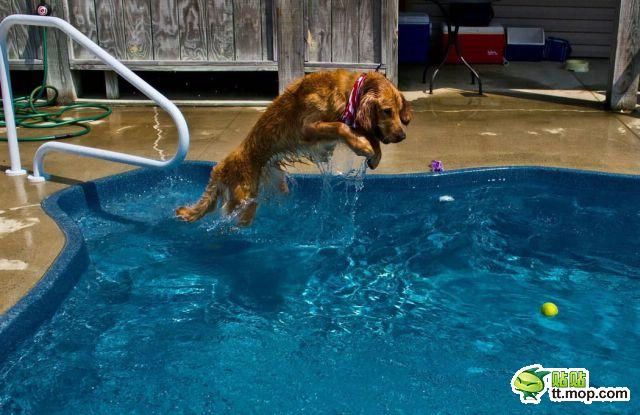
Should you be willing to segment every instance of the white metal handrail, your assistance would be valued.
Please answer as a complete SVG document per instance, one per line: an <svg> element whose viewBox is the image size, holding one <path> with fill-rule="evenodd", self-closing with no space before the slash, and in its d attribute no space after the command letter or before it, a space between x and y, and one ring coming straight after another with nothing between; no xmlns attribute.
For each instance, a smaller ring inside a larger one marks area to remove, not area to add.
<svg viewBox="0 0 640 415"><path fill-rule="evenodd" d="M167 161L163 161L106 150L54 141L48 142L39 147L34 157L33 175L28 176L30 181L39 182L45 180L43 165L44 156L50 152L55 151L145 167L164 168L179 164L185 157L189 147L189 132L185 118L178 108L169 100L119 61L66 21L56 17L52 17L16 14L6 17L0 24L0 80L2 91L3 105L11 167L5 172L9 175L22 175L27 173L21 166L14 112L7 50L7 41L9 30L13 25L21 25L47 27L54 27L69 35L72 39L91 51L102 61L168 113L175 123L178 134L178 148L174 157Z"/></svg>

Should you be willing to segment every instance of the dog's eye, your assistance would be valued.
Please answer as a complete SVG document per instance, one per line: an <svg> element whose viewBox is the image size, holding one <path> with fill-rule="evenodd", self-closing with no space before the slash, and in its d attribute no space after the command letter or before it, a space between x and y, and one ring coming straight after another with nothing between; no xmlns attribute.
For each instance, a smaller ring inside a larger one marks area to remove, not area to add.
<svg viewBox="0 0 640 415"><path fill-rule="evenodd" d="M385 115L390 116L392 115L392 109L390 108L385 108L384 110L383 108L383 113L384 111Z"/></svg>

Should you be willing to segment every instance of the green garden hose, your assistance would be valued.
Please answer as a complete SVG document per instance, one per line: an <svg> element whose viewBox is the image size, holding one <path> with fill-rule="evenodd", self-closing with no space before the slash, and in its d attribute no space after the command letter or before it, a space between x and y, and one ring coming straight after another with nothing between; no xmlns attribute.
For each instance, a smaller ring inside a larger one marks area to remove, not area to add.
<svg viewBox="0 0 640 415"><path fill-rule="evenodd" d="M43 60L43 77L42 84L34 89L30 95L17 97L13 99L16 127L39 129L47 129L67 126L75 128L75 131L61 134L53 134L19 138L19 141L40 141L64 139L82 136L90 132L91 128L87 122L103 119L113 113L109 106L96 103L85 103L60 106L48 111L43 110L49 107L54 107L58 96L58 90L54 87L47 84L47 45L46 28L42 28ZM103 111L99 114L80 117L64 116L69 110L93 109ZM6 126L4 112L0 109L0 127ZM47 90L53 91L52 98L46 98L45 94ZM7 141L7 137L0 137L0 141Z"/></svg>

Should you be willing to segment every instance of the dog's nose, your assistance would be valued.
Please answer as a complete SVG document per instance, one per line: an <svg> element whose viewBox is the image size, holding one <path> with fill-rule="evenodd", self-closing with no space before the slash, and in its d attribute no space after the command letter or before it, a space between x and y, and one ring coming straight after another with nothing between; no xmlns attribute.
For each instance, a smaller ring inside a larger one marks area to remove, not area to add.
<svg viewBox="0 0 640 415"><path fill-rule="evenodd" d="M403 131L397 134L396 135L396 139L398 143L406 138L406 133Z"/></svg>

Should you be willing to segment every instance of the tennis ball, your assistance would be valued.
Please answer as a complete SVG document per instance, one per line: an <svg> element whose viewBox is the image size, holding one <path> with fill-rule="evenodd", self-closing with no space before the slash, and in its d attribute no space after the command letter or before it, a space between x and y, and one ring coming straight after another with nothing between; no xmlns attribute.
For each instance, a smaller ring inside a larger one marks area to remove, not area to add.
<svg viewBox="0 0 640 415"><path fill-rule="evenodd" d="M550 302L547 302L541 305L541 312L544 316L548 317L552 317L558 314L558 308L555 304Z"/></svg>

